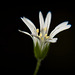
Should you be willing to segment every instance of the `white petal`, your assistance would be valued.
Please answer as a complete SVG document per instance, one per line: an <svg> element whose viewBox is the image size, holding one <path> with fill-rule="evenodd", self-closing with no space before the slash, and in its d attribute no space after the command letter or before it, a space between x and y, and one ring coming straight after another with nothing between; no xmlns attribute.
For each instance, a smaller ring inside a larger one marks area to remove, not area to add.
<svg viewBox="0 0 75 75"><path fill-rule="evenodd" d="M18 31L28 35L31 37L32 37L30 33L29 35L29 33L24 31L18 30Z"/></svg>
<svg viewBox="0 0 75 75"><path fill-rule="evenodd" d="M37 35L36 28L34 24L28 19L24 17L20 19L24 20L23 21L27 26L30 30L32 34Z"/></svg>
<svg viewBox="0 0 75 75"><path fill-rule="evenodd" d="M58 38L54 38L50 40L47 40L47 42L49 42L53 43L57 42Z"/></svg>
<svg viewBox="0 0 75 75"><path fill-rule="evenodd" d="M50 33L50 38L52 38L57 34L62 31L70 28L71 26L72 25L67 25L62 27L61 27L51 34Z"/></svg>
<svg viewBox="0 0 75 75"><path fill-rule="evenodd" d="M40 44L39 39L32 35L27 32L19 30L18 29L19 32L29 35L33 40L35 46L36 46L37 41L39 45ZM33 37L32 38L32 36L33 36Z"/></svg>
<svg viewBox="0 0 75 75"><path fill-rule="evenodd" d="M55 31L61 27L65 26L69 23L68 22L69 21L64 22L55 27L55 28L50 34L50 35L54 33Z"/></svg>
<svg viewBox="0 0 75 75"><path fill-rule="evenodd" d="M47 16L46 16L44 28L47 27L47 33L48 31L50 26L51 20L51 12L48 12Z"/></svg>
<svg viewBox="0 0 75 75"><path fill-rule="evenodd" d="M39 46L41 49L41 43L39 39L35 37L33 37L34 47L35 45L36 47L37 41Z"/></svg>
<svg viewBox="0 0 75 75"><path fill-rule="evenodd" d="M40 10L39 14L39 18L40 26L40 32L43 28L44 24L44 19L42 14Z"/></svg>
<svg viewBox="0 0 75 75"><path fill-rule="evenodd" d="M35 37L33 37L34 46L36 46L37 40L39 40Z"/></svg>
<svg viewBox="0 0 75 75"><path fill-rule="evenodd" d="M68 21L64 22L62 22L62 23L55 27L55 29L57 29L68 24Z"/></svg>

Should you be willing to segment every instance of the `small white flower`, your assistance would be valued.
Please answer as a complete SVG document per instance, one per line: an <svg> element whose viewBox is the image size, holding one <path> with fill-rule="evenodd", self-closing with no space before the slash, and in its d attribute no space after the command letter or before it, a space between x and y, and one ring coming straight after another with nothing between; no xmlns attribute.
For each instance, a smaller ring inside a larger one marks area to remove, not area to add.
<svg viewBox="0 0 75 75"><path fill-rule="evenodd" d="M51 12L48 12L47 16L46 17L45 22L43 16L41 12L39 12L39 18L40 26L40 30L38 29L36 29L35 25L28 19L24 17L21 17L21 18L28 28L30 29L31 33L31 34L27 32L19 30L19 31L28 35L33 39L35 47L36 45L37 41L42 51L43 49L46 45L47 43L49 46L49 43L55 43L56 42L58 38L54 38L55 35L62 31L70 28L71 26L72 25L68 24L68 21L62 23L55 27L55 28L48 36L48 33L51 21Z"/></svg>

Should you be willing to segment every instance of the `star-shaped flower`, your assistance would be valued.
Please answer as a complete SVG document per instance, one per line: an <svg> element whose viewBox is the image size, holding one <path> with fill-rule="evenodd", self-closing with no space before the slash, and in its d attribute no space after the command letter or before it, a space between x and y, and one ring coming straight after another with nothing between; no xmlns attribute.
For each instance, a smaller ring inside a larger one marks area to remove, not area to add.
<svg viewBox="0 0 75 75"><path fill-rule="evenodd" d="M35 25L28 19L24 17L21 17L22 20L30 30L31 32L31 34L27 32L19 30L21 32L28 35L32 38L34 43L34 47L38 48L36 46L38 42L38 46L41 51L42 51L47 47L45 46L49 46L50 43L54 43L58 41L56 40L59 38L54 38L56 34L57 34L62 31L70 28L71 26L72 25L68 24L68 21L64 22L63 22L54 28L54 29L48 36L48 33L51 21L51 12L48 12L47 17L46 15L45 22L43 16L41 12L39 12L39 18L40 26L40 30L38 29L36 29Z"/></svg>
<svg viewBox="0 0 75 75"><path fill-rule="evenodd" d="M56 40L59 38L54 38L56 34L57 34L62 31L70 28L71 26L72 25L68 24L68 21L64 22L63 22L54 28L54 29L48 36L48 33L51 21L51 12L48 12L47 16L46 17L45 22L43 16L41 12L39 12L39 18L40 26L40 30L38 29L36 29L35 25L28 19L24 17L21 17L21 18L28 28L30 29L31 33L31 34L27 32L19 30L21 32L28 35L33 39L34 45L34 54L37 60L37 63L36 68L34 72L34 75L36 75L39 69L41 61L45 58L49 49L48 50L50 43L54 43L58 41Z"/></svg>

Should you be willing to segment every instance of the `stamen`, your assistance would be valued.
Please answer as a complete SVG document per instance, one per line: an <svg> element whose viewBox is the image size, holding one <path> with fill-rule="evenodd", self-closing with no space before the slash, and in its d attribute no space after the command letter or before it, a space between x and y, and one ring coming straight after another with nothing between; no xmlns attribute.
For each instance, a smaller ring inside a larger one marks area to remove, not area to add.
<svg viewBox="0 0 75 75"><path fill-rule="evenodd" d="M47 27L46 28L45 26L44 31L47 31Z"/></svg>
<svg viewBox="0 0 75 75"><path fill-rule="evenodd" d="M44 37L47 37L47 35L46 33Z"/></svg>
<svg viewBox="0 0 75 75"><path fill-rule="evenodd" d="M47 39L50 37L48 36L44 37Z"/></svg>
<svg viewBox="0 0 75 75"><path fill-rule="evenodd" d="M39 38L43 37L42 36L42 33L40 33Z"/></svg>
<svg viewBox="0 0 75 75"><path fill-rule="evenodd" d="M41 40L43 41L44 39L42 36Z"/></svg>
<svg viewBox="0 0 75 75"><path fill-rule="evenodd" d="M36 29L36 32L39 33L39 29Z"/></svg>
<svg viewBox="0 0 75 75"><path fill-rule="evenodd" d="M40 38L41 38L41 36L37 36Z"/></svg>
<svg viewBox="0 0 75 75"><path fill-rule="evenodd" d="M40 37L42 37L42 33L40 33Z"/></svg>

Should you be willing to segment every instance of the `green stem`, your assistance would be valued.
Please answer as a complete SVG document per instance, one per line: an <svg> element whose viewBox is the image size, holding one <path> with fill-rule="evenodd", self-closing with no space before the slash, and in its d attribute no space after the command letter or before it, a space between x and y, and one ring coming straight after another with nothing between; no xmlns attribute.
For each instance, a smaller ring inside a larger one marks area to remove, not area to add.
<svg viewBox="0 0 75 75"><path fill-rule="evenodd" d="M37 63L36 68L34 72L34 75L37 75L37 73L39 69L41 62L41 60L38 60Z"/></svg>

